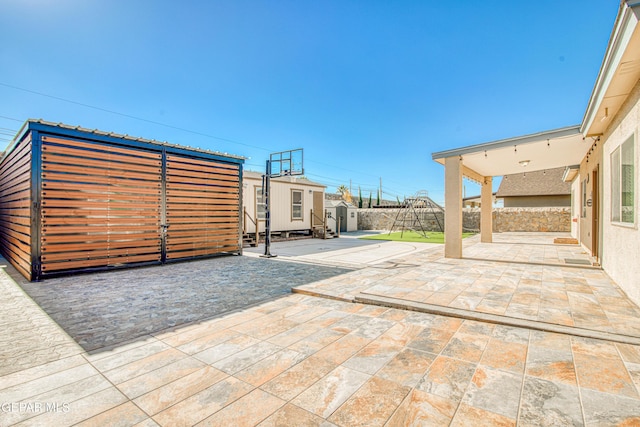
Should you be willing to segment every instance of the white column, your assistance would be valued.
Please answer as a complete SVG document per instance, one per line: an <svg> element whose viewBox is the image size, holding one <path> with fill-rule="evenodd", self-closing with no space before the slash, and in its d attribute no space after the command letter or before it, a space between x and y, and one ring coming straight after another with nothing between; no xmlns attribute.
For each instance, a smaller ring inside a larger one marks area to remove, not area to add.
<svg viewBox="0 0 640 427"><path fill-rule="evenodd" d="M445 158L445 258L462 258L462 252L462 162L460 156L451 157Z"/></svg>
<svg viewBox="0 0 640 427"><path fill-rule="evenodd" d="M492 243L492 178L493 177L484 177L481 189L481 242L486 243Z"/></svg>

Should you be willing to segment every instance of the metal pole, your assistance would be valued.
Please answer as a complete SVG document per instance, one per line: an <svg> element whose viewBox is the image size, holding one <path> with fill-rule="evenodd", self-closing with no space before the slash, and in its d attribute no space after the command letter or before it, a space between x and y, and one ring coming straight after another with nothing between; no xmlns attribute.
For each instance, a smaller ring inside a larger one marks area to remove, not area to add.
<svg viewBox="0 0 640 427"><path fill-rule="evenodd" d="M265 251L263 257L269 258L277 256L270 253L270 246L271 242L270 235L271 230L270 215L270 160L266 160L266 172L264 176L263 194L265 206Z"/></svg>

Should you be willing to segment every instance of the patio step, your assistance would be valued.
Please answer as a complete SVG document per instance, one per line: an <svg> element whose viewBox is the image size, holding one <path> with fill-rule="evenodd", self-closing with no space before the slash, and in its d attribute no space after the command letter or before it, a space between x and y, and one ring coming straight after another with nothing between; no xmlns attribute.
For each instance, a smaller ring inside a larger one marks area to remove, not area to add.
<svg viewBox="0 0 640 427"><path fill-rule="evenodd" d="M478 321L534 330L558 333L568 335L615 342L633 345L640 345L640 337L631 336L575 327L553 324L544 322L479 312L468 310L435 305L363 293L354 296L353 302L358 303L407 310Z"/></svg>

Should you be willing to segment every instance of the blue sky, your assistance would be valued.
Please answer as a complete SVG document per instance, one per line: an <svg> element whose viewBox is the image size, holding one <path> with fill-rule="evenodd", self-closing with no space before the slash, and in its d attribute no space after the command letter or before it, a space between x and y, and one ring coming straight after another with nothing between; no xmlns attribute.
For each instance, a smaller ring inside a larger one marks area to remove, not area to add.
<svg viewBox="0 0 640 427"><path fill-rule="evenodd" d="M28 0L1 0L0 5L0 139L3 147L26 118L37 118L247 156L245 169L262 170L270 152L304 147L306 175L334 192L338 184L360 186L365 197L382 181L384 197L392 199L427 189L434 200L443 202L443 167L431 161L432 152L580 123L603 57L617 12L617 2L609 0L544 0L532 2L478 0L442 1L296 1ZM467 196L479 191L473 184L466 183Z"/></svg>

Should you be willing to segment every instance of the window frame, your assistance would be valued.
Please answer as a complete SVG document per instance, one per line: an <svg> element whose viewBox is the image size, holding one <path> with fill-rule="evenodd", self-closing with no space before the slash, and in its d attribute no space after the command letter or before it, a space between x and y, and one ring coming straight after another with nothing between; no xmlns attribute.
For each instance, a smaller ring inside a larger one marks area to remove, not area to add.
<svg viewBox="0 0 640 427"><path fill-rule="evenodd" d="M586 218L587 216L587 189L588 185L586 176L581 182L581 218Z"/></svg>
<svg viewBox="0 0 640 427"><path fill-rule="evenodd" d="M255 217L256 221L266 221L266 205L264 202L264 198L263 187L256 185L254 193L255 213ZM260 206L263 206L262 212L260 211ZM260 201L260 195L262 201ZM259 215L262 213L262 217Z"/></svg>
<svg viewBox="0 0 640 427"><path fill-rule="evenodd" d="M636 210L637 190L636 179L637 175L635 138L633 133L611 152L610 157L611 166L610 171L610 189L611 193L610 204L610 220L613 225L636 228L637 222L637 214ZM630 205L625 205L625 192L623 175L625 172L623 155L625 150L631 150L631 175L630 183L632 187L630 192L631 198ZM631 221L626 221L624 217L624 210L626 206L631 209Z"/></svg>
<svg viewBox="0 0 640 427"><path fill-rule="evenodd" d="M290 192L291 198L291 221L304 221L304 190L300 189L294 189L292 188ZM294 216L294 207L300 206L300 217ZM294 200L294 193L300 193L300 202L295 204Z"/></svg>

